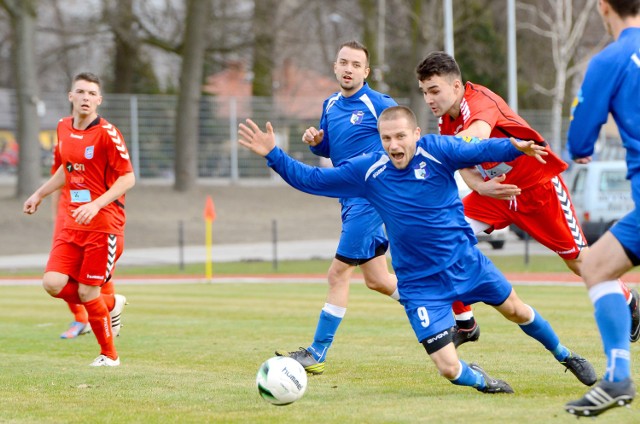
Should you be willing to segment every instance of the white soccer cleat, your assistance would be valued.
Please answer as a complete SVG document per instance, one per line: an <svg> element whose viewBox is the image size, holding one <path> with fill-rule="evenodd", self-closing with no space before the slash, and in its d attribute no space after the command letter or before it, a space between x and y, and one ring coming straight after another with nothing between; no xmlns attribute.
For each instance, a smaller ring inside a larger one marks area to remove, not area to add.
<svg viewBox="0 0 640 424"><path fill-rule="evenodd" d="M118 358L114 360L106 356L101 354L90 364L90 366L95 367L104 367L102 366L112 367L119 366L120 362L119 358Z"/></svg>
<svg viewBox="0 0 640 424"><path fill-rule="evenodd" d="M121 327L121 315L123 311L125 305L127 304L125 296L118 294L114 294L115 301L114 306L110 313L111 322L112 328L112 333L113 337L118 337Z"/></svg>

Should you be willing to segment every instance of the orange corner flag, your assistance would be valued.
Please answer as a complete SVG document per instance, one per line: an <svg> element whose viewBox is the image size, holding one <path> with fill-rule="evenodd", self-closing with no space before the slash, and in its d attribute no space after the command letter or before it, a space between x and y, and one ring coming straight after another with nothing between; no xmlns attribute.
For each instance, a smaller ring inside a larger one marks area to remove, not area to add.
<svg viewBox="0 0 640 424"><path fill-rule="evenodd" d="M207 196L206 203L204 211L204 216L205 220L210 221L214 221L216 217L215 206L214 208L214 203L211 196Z"/></svg>

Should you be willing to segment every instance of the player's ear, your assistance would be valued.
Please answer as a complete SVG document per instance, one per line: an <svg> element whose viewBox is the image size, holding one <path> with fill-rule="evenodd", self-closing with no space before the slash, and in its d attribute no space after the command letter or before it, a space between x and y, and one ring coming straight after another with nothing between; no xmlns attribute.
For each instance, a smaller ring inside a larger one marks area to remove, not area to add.
<svg viewBox="0 0 640 424"><path fill-rule="evenodd" d="M364 78L367 78L370 72L370 67L367 66L364 71Z"/></svg>

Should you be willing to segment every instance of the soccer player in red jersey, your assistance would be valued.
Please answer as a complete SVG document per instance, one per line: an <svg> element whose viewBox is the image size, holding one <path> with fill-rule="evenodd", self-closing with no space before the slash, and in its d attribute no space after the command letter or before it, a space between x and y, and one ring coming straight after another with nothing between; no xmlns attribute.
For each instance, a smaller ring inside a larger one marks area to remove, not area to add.
<svg viewBox="0 0 640 424"><path fill-rule="evenodd" d="M463 199L465 215L475 233L504 228L514 223L537 241L557 253L575 274L580 275L580 265L587 250L587 244L579 224L567 189L560 174L567 168L567 164L551 151L547 144L546 164L541 166L529 157L520 157L511 162L485 163L480 166L460 170L460 174L473 191ZM434 115L438 117L440 134L483 138L496 137L510 137L546 143L542 136L508 106L502 98L483 86L469 82L463 84L460 70L454 58L443 52L431 52L416 68L417 78L426 103ZM458 328L454 338L456 346L468 341L475 341L479 336L479 330L470 307L455 301L453 308ZM640 336L640 314L638 310L638 292L620 283L632 313L631 341L637 341Z"/></svg>
<svg viewBox="0 0 640 424"><path fill-rule="evenodd" d="M89 323L87 311L83 305L74 303L67 302L67 305L74 318L67 330L59 336L63 339L71 339L87 333L91 332L91 327ZM52 208L54 224L53 240L54 242L62 228L63 228L69 201L69 192L65 190L57 190L51 195L52 201ZM51 169L52 176L61 165L59 150L54 147L53 152L53 161ZM110 280L101 287L101 293L114 295L115 293L113 282Z"/></svg>
<svg viewBox="0 0 640 424"><path fill-rule="evenodd" d="M81 73L75 77L68 97L72 105L72 115L60 120L58 127L58 148L62 164L51 178L36 190L24 203L23 211L28 214L35 213L43 198L61 188L68 192L69 200L64 223L53 244L43 278L43 286L50 295L72 303L80 303L86 308L89 322L101 349L100 355L89 365L94 366L117 366L121 363L114 344L114 337L119 330L119 321L126 299L121 295L101 294L100 289L111 277L115 264L122 252L124 244L123 236L126 216L124 211L125 193L135 185L135 178L127 149L122 136L117 128L98 115L97 110L102 101L99 77L90 73Z"/></svg>

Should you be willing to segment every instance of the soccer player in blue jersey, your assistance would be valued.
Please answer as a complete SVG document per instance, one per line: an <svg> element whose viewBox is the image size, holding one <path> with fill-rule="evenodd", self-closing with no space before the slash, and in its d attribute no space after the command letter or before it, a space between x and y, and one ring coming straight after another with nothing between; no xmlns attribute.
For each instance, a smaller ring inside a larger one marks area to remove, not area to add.
<svg viewBox="0 0 640 424"><path fill-rule="evenodd" d="M302 364L309 373L320 374L324 371L326 355L346 311L348 300L350 279L356 267L360 266L367 287L398 300L397 281L395 275L389 273L385 254L388 247L388 241L384 232L381 218L365 198L341 198L342 231L336 254L328 271L329 287L325 305L321 310L312 345L295 351L276 351L276 355L292 357ZM378 115L387 107L397 105L393 99L370 88L365 80L369 73L369 53L365 46L356 41L348 41L339 47L334 67L334 72L341 89L324 101L319 128L311 127L304 132L301 140L309 145L314 154L331 159L333 166L339 166L349 159L382 149L377 126Z"/></svg>
<svg viewBox="0 0 640 424"><path fill-rule="evenodd" d="M576 163L589 163L601 128L611 112L618 127L623 144L627 151L626 158L635 209L620 220L592 246L581 267L581 273L595 310L595 319L601 335L607 360L607 368L601 381L580 399L567 403L565 409L570 413L580 416L595 416L613 407L629 405L637 392L631 377L631 360L629 334L629 319L619 319L621 314L628 314L623 295L616 279L640 263L640 119L640 0L599 0L598 9L608 33L616 40L594 57L589 64L582 86L575 100L568 135L568 150Z"/></svg>
<svg viewBox="0 0 640 424"><path fill-rule="evenodd" d="M452 339L453 316L450 304L455 300L461 300L468 304L483 302L493 306L508 319L518 324L525 333L537 340L584 384L591 385L596 382L596 374L590 363L564 346L548 322L538 313L519 299L511 285L492 263L476 246L477 240L465 218L454 175L457 169L489 161L511 161L524 152L531 156L545 155L543 147L532 142L493 138L485 142L469 138L463 144L458 137L427 135L421 138L414 113L406 107L394 106L383 111L378 120L378 128L384 150L359 156L334 168L326 169L309 166L294 160L276 146L273 127L268 122L264 133L251 119L239 127L239 143L259 155L266 157L267 163L292 186L307 193L341 198L360 197L368 200L383 219L393 253L392 264L397 276L400 298L414 332L435 364L440 374L456 385L469 386L486 393L513 393L513 389L504 381L491 378L479 365L459 360Z"/></svg>

